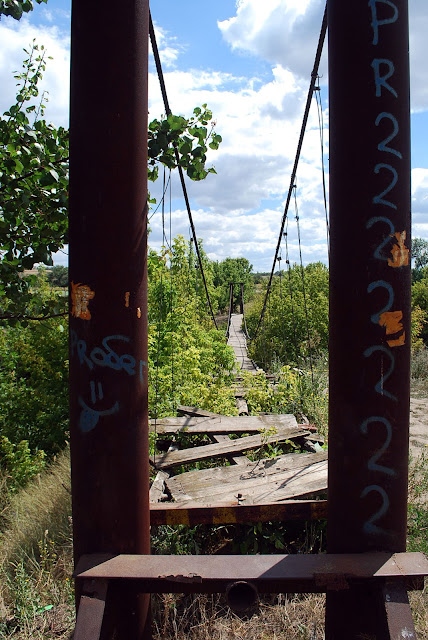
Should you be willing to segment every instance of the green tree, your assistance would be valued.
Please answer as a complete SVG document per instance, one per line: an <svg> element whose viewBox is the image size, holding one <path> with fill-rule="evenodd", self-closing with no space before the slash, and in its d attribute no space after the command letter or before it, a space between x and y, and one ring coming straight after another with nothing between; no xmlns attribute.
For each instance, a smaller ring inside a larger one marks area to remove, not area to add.
<svg viewBox="0 0 428 640"><path fill-rule="evenodd" d="M0 120L0 318L20 317L27 314L31 298L30 287L32 283L21 277L21 273L39 263L52 264L51 255L67 242L68 162L68 132L62 127L56 128L44 120L45 96L39 97L38 84L42 77L46 64L46 51L33 42L31 49L24 51L28 54L23 64L23 72L15 75L17 82L16 102L5 112ZM39 299L39 307L32 302L33 313L45 315L56 311L54 301L49 301L49 305L43 308Z"/></svg>
<svg viewBox="0 0 428 640"><path fill-rule="evenodd" d="M289 363L300 364L312 353L313 357L328 349L328 307L329 293L328 270L323 263L311 263L303 269L303 278L300 266L295 264L289 270L274 277L263 322L257 336L250 344L250 354L265 370ZM250 337L255 334L265 297L267 283L265 281L256 298L246 313L246 320Z"/></svg>
<svg viewBox="0 0 428 640"><path fill-rule="evenodd" d="M192 243L187 243L181 235L173 241L172 247L164 250L159 254L152 250L149 255L148 267L149 285L149 368L150 384L149 391L150 411L152 416L174 415L178 404L195 405L221 413L234 413L234 397L231 385L233 378L234 355L232 349L226 345L223 332L217 331L207 313L205 293L199 271L195 266ZM200 246L205 275L211 296L213 292L213 281L212 264Z"/></svg>
<svg viewBox="0 0 428 640"><path fill-rule="evenodd" d="M218 307L223 311L228 308L229 302L229 289L230 283L234 283L234 295L233 304L235 310L239 309L240 297L240 284L244 284L244 302L248 302L253 292L252 271L252 266L246 258L241 257L237 258L227 258L223 261L214 263L214 284L217 289Z"/></svg>
<svg viewBox="0 0 428 640"><path fill-rule="evenodd" d="M413 266L412 271L412 281L415 282L419 280L423 277L423 270L428 264L428 241L424 239L420 238L413 238L411 242L411 250Z"/></svg>
<svg viewBox="0 0 428 640"><path fill-rule="evenodd" d="M15 102L0 118L0 320L15 320L29 316L29 305L32 309L33 317L54 315L63 311L53 299L48 306L39 299L37 306L29 281L22 278L22 271L32 269L35 264L53 265L51 255L67 243L68 171L68 131L62 127L56 128L44 120L45 96L39 96L39 84L46 66L46 50L33 41L23 65L23 72L17 75L17 92ZM178 148L179 162L192 180L202 180L215 168L206 166L206 154L208 146L217 149L222 139L209 124L213 115L206 105L194 109L192 117L188 119L173 115L153 121L149 127L149 161L148 176L152 181L157 178L159 163L175 169L177 162L173 145Z"/></svg>
<svg viewBox="0 0 428 640"><path fill-rule="evenodd" d="M420 336L425 344L428 344L428 326L425 319L428 318L428 266L420 269L420 277L412 284L412 307L415 317L415 322L418 318L420 324L418 337Z"/></svg>
<svg viewBox="0 0 428 640"><path fill-rule="evenodd" d="M65 444L68 434L68 330L66 318L52 318L39 322L26 325L19 323L15 326L5 326L0 332L0 435L5 437L16 446L25 439L31 451L43 450L49 455L59 451ZM32 285L34 299L49 300L56 297L56 293L47 282L45 272L41 271ZM30 305L29 312L33 313Z"/></svg>
<svg viewBox="0 0 428 640"><path fill-rule="evenodd" d="M61 265L57 265L53 267L48 271L47 278L48 282L54 286L63 288L68 286L68 268Z"/></svg>
<svg viewBox="0 0 428 640"><path fill-rule="evenodd" d="M17 20L18 20L22 17L23 13L27 13L33 10L34 6L33 0L0 0L0 16L2 15L9 16ZM47 0L35 0L38 4L47 3Z"/></svg>

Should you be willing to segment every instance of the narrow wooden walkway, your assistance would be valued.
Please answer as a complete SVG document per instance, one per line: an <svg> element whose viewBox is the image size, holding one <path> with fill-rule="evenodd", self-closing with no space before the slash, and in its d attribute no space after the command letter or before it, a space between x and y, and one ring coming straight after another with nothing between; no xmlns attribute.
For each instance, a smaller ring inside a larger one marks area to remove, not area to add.
<svg viewBox="0 0 428 640"><path fill-rule="evenodd" d="M150 421L150 428L167 443L168 451L151 457L150 462L158 472L150 490L152 524L214 524L276 520L321 518L326 516L326 500L314 500L316 496L327 493L327 454L318 446L323 440L309 425L297 423L295 416L289 414L248 416L224 416L192 407L179 406L177 410L183 417L171 417ZM232 314L228 342L235 352L237 380L241 370L256 372L257 368L248 356L246 337L242 327L243 314ZM262 457L266 447L290 447L296 451L306 449L306 453L291 453L268 457ZM176 442L177 434L186 434L186 449L180 449ZM245 390L240 386L236 392L238 408L245 399ZM186 470L195 463L208 468ZM207 443L200 444L201 435L206 436ZM189 446L194 435L199 441Z"/></svg>
<svg viewBox="0 0 428 640"><path fill-rule="evenodd" d="M232 347L235 353L235 358L237 362L236 370L256 371L257 368L252 360L248 357L247 346L247 340L244 332L242 328L243 316L242 314L232 314L231 317L229 332L229 336L227 344Z"/></svg>

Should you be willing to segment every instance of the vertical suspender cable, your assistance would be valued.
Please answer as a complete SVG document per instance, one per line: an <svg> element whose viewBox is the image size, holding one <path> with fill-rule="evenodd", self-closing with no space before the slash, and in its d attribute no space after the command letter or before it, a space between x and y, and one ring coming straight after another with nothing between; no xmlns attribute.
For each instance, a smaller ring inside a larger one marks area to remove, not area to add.
<svg viewBox="0 0 428 640"><path fill-rule="evenodd" d="M327 200L325 175L324 156L324 131L323 114L320 85L319 87L319 81L317 86L316 86L314 91L316 100L320 135L321 157L322 184L323 192L323 198L326 224L327 246L328 256L330 259L330 235Z"/></svg>
<svg viewBox="0 0 428 640"><path fill-rule="evenodd" d="M210 298L207 284L203 268L202 260L197 240L189 201L182 168L179 162L180 158L177 146L174 142L173 145L176 161L182 187L183 193L193 237L204 287L211 315L214 325L218 329L213 310ZM149 30L155 62L165 109L167 115L171 115L164 79L153 24L150 13L149 20Z"/></svg>
<svg viewBox="0 0 428 640"><path fill-rule="evenodd" d="M297 225L298 241L299 247L300 263L302 282L302 286L304 306L305 317L306 323L306 331L307 335L309 356L311 376L313 391L314 389L314 381L313 364L312 351L309 328L308 312L306 296L305 280L301 248L301 243L300 228L298 211L297 204L297 198L296 194L297 188L294 184L295 217Z"/></svg>
<svg viewBox="0 0 428 640"><path fill-rule="evenodd" d="M324 12L322 25L317 48L313 69L311 74L311 78L301 130L293 168L291 176L289 189L282 219L281 227L277 244L272 268L267 288L264 302L260 318L252 339L256 337L262 323L266 308L267 300L269 296L282 236L291 199L296 176L297 169L307 123L315 85L318 74L318 70L327 28L327 5Z"/></svg>

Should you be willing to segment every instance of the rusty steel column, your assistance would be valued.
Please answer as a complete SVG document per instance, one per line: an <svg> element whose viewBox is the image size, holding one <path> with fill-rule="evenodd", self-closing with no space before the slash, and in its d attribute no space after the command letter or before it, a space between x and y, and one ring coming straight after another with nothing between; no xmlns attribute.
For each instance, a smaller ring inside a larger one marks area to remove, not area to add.
<svg viewBox="0 0 428 640"><path fill-rule="evenodd" d="M149 514L147 336L147 133L148 96L148 0L130 0L121 4L111 0L101 3L72 0L71 114L70 129L70 229L69 233L71 304L70 333L70 402L74 548L76 562L83 553L150 553ZM122 588L109 589L102 637L129 640L145 637L148 597L141 598L121 584Z"/></svg>
<svg viewBox="0 0 428 640"><path fill-rule="evenodd" d="M401 552L405 550L408 460L409 385L411 327L410 322L410 139L408 33L408 0L328 0L329 55L330 161L330 379L328 549L330 553L361 552L373 550ZM352 640L365 633L376 639L389 637L382 622L377 623L384 614L384 605L364 591L353 590L345 595L327 595L327 640Z"/></svg>

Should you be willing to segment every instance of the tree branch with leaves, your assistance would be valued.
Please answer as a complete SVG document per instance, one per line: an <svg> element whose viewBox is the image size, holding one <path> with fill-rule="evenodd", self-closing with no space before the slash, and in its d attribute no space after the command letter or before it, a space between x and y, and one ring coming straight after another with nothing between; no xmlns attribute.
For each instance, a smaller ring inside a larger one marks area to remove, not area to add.
<svg viewBox="0 0 428 640"><path fill-rule="evenodd" d="M44 119L47 97L45 93L40 94L39 85L49 59L44 48L33 41L30 49L24 50L27 55L23 63L23 71L14 75L17 82L17 91L14 104L0 117L0 319L9 321L55 315L65 311L67 301L61 297L57 302L41 300L38 307L31 292L31 281L22 277L23 272L39 264L52 265L52 255L67 243L69 133L67 129L50 124ZM152 121L149 126L148 139L148 178L153 181L157 179L159 163L173 170L178 165L174 147L178 148L178 162L193 181L203 180L209 173L215 173L215 168L206 166L208 148L218 149L222 137L215 132L211 112L205 104L194 109L191 119L173 115Z"/></svg>

